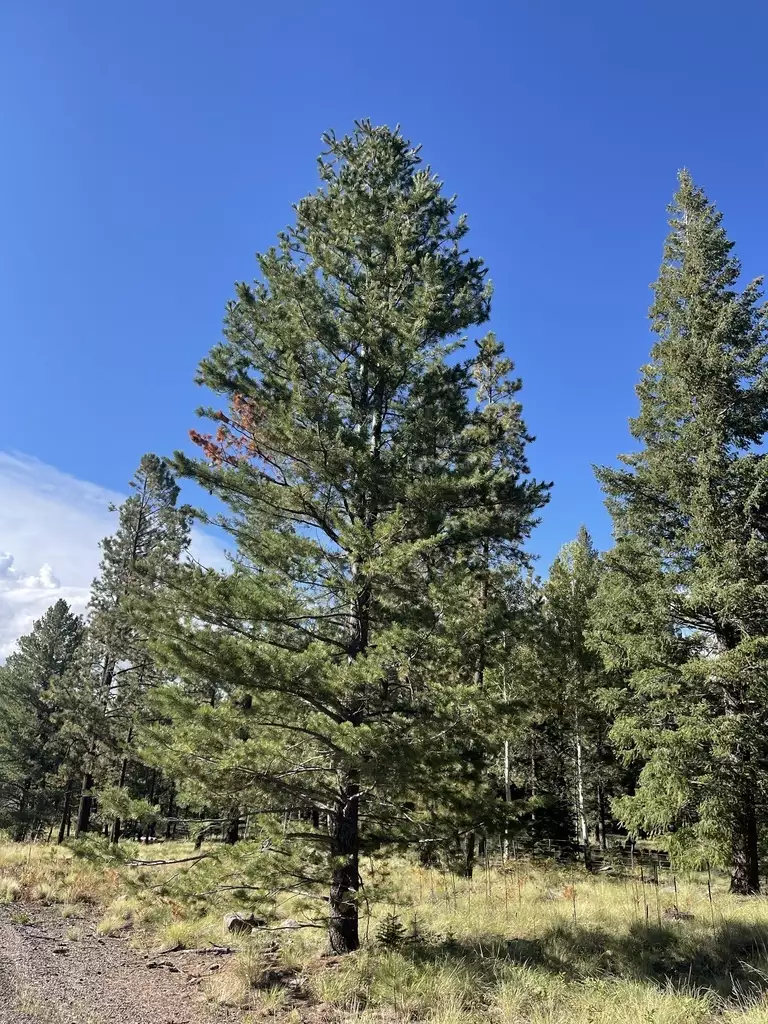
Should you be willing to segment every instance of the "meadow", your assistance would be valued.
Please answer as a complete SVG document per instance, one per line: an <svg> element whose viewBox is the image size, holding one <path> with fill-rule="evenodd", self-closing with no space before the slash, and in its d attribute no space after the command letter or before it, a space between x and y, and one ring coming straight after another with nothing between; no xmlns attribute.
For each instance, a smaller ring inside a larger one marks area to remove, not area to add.
<svg viewBox="0 0 768 1024"><path fill-rule="evenodd" d="M172 864L135 864L152 859L178 861L195 856L190 843L166 844L161 851L127 843L118 856L93 840L74 849L41 845L5 843L0 846L0 902L12 919L22 920L32 904L47 903L72 922L67 935L75 943L84 920L94 922L99 934L120 936L143 949L161 951L231 946L235 951L221 956L222 967L204 986L209 999L242 1009L246 1020L396 1022L532 1024L687 1024L768 1022L768 899L729 896L725 875L659 873L657 884L654 870L589 875L581 868L521 860L479 866L472 881L404 859L366 860L362 903L364 943L360 951L340 958L325 955L323 929L297 926L314 922L303 897L237 886L247 861L250 881L259 851L246 842L233 850L215 846L204 860ZM230 910L261 915L267 923L250 935L227 935L222 918Z"/></svg>

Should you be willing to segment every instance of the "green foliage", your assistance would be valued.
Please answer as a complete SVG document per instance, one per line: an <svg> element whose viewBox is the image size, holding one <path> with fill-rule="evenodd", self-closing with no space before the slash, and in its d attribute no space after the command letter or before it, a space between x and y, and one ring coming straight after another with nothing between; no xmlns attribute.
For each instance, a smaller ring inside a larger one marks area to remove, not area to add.
<svg viewBox="0 0 768 1024"><path fill-rule="evenodd" d="M188 544L189 510L177 507L178 487L166 463L154 454L144 455L130 485L133 493L119 506L117 532L103 540L99 575L93 583L89 612L87 641L81 646L77 665L62 678L56 695L61 709L61 731L68 744L67 770L71 778L80 778L77 832L89 830L94 793L98 794L98 805L104 821L113 818L113 839L118 839L121 815L116 813L115 789L130 788L133 781L146 791L148 772L134 762L140 727L146 722L149 692L164 680L149 652L146 633L136 614L136 605L161 586L170 566L179 561ZM127 798L142 797L138 791ZM147 819L146 807L141 817Z"/></svg>
<svg viewBox="0 0 768 1024"><path fill-rule="evenodd" d="M226 402L225 410L204 410L219 425L214 436L191 432L205 458L176 454L176 468L220 498L226 509L217 519L238 547L230 573L213 573L188 564L148 612L159 626L154 648L169 672L182 680L161 696L168 727L156 730L157 755L167 764L191 763L192 786L221 800L323 813L327 831L299 827L301 841L326 847L335 894L357 890L358 822L363 815L365 845L411 837L428 818L419 810L464 799L482 767L482 757L462 753L482 750L485 711L461 638L477 619L465 583L484 545L498 549L497 558L520 558L543 488L527 480L523 451L527 439L499 345L487 338L475 359L456 361L460 332L487 320L490 294L482 264L461 247L467 223L401 134L363 122L346 138L327 137L319 190L296 204L296 222L259 261L261 280L241 286L227 310L224 339L202 363L198 379ZM470 400L475 384L486 398L476 410ZM341 915L357 916L349 896Z"/></svg>
<svg viewBox="0 0 768 1024"><path fill-rule="evenodd" d="M210 908L229 901L270 915L285 902L316 927L325 922L333 952L357 949L361 908L397 903L402 860L381 866L363 889L361 857L417 847L450 872L454 919L407 932L395 911L377 923L384 968L361 979L374 1006L409 952L403 1012L427 1012L419 988L432 991L416 956L471 956L457 911L457 875L470 880L476 856L514 857L517 909L524 901L516 849L546 841L548 856L579 842L587 865L618 829L663 839L676 862L691 869L732 864L735 892L757 891L768 779L768 324L758 281L740 287L740 268L717 211L683 171L650 314L656 341L641 375L633 452L598 473L615 524L615 548L601 557L584 526L539 581L527 544L550 487L531 478L515 366L494 334L484 332L492 299L484 265L466 249L467 222L402 133L363 121L346 137L325 136L317 190L295 204L295 220L261 256L255 282L239 283L226 309L223 337L200 363L197 379L212 397L210 432L189 431L197 453L142 457L113 535L105 539L85 625L60 601L41 619L0 671L0 824L18 839L58 830L94 867L142 859L126 837L152 839L159 821L195 842L234 846L169 875L151 890L160 901L179 898L196 917L190 923L153 904L169 939L187 944L221 926ZM192 515L223 532L231 559L226 571L207 569L186 556ZM466 960L442 1009L447 1020L480 1011ZM115 904L102 924L107 932L142 926L139 870L131 905ZM179 505L178 474L213 496L208 513ZM608 969L593 935L583 957L594 977ZM565 939L559 923L546 938L553 964ZM250 989L252 964L221 991ZM627 936L623 955L639 958L634 935ZM509 873L503 875L505 920L510 911ZM572 883L566 896L576 927L577 904ZM44 878L37 895L51 894L56 879ZM527 1015L528 996L507 1003ZM479 891L464 889L469 914Z"/></svg>
<svg viewBox="0 0 768 1024"><path fill-rule="evenodd" d="M627 468L598 470L615 524L616 546L607 559L609 571L602 588L595 643L608 663L631 672L630 685L615 704L618 716L613 739L628 759L645 761L637 795L622 801L618 809L630 828L657 831L673 826L682 835L708 842L719 832L721 858L735 860L734 886L748 892L757 885L755 806L765 757L766 660L768 553L766 488L768 465L761 444L768 427L768 334L757 280L737 290L740 268L715 208L684 171L671 211L670 229L650 316L657 339L639 385L640 412L630 425L639 449L621 459Z"/></svg>
<svg viewBox="0 0 768 1024"><path fill-rule="evenodd" d="M609 803L611 795L621 790L624 780L614 761L608 740L611 718L604 705L616 682L616 673L606 670L602 660L587 644L603 567L588 531L582 526L576 539L563 547L553 563L544 584L531 581L526 589L525 629L518 642L511 646L506 663L508 713L512 738L511 771L515 791L530 793L531 807L524 820L527 838L567 843L575 839L588 848L593 836L605 843L612 826Z"/></svg>
<svg viewBox="0 0 768 1024"><path fill-rule="evenodd" d="M377 940L379 944L388 949L395 949L403 945L406 939L406 930L398 914L393 910L385 916L379 925L376 934Z"/></svg>
<svg viewBox="0 0 768 1024"><path fill-rule="evenodd" d="M67 755L66 741L59 726L58 688L60 681L72 667L83 644L84 630L82 620L72 613L64 600L58 599L34 625L31 632L19 640L18 649L0 669L0 824L12 827L17 838L22 838L49 816L59 794L60 781L58 773Z"/></svg>

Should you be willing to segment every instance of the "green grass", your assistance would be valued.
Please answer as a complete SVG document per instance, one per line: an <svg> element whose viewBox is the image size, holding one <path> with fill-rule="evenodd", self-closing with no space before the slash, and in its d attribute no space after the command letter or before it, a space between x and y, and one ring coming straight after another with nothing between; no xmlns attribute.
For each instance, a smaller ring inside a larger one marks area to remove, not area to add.
<svg viewBox="0 0 768 1024"><path fill-rule="evenodd" d="M89 901L99 905L101 934L121 934L145 948L194 948L216 943L236 944L242 952L224 959L204 985L209 998L246 1009L252 1020L343 1022L457 1024L768 1024L768 899L731 897L725 876L714 877L711 903L706 877L662 874L658 888L635 877L588 876L580 870L520 862L478 871L472 883L435 869L423 869L403 858L366 862L362 950L345 958L324 958L324 932L313 929L234 937L224 934L222 921L225 911L253 909L277 922L288 917L306 919L308 904L297 897L275 896L271 904L252 889L236 889L248 864L250 885L259 877L258 848L243 844L233 850L211 847L212 859L181 865L129 866L129 859L178 859L191 855L190 844L167 845L151 850L126 843L116 855L97 841L71 849L0 845L0 902L19 904L35 900L58 903L63 917L86 913ZM377 938L393 913L403 928L388 929L394 944L386 947ZM694 915L685 921L664 919L672 908Z"/></svg>

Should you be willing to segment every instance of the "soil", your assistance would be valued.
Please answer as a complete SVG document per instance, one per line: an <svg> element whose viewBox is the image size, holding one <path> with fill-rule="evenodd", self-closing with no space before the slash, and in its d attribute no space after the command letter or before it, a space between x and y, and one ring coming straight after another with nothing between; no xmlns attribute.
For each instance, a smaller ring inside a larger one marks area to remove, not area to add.
<svg viewBox="0 0 768 1024"><path fill-rule="evenodd" d="M149 954L132 948L125 936L100 937L95 934L96 916L64 920L55 907L16 904L0 908L0 1024L223 1024L240 1024L244 1014L239 1010L211 1005L201 990L206 977L220 968L225 957L214 953L181 952Z"/></svg>

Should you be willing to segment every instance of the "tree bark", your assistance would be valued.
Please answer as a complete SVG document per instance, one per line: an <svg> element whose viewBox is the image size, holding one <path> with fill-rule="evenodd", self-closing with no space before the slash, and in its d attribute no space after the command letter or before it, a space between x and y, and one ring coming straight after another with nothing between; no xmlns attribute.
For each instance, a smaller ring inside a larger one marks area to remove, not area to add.
<svg viewBox="0 0 768 1024"><path fill-rule="evenodd" d="M239 839L240 811L239 807L230 810L230 814L225 824L223 838L223 842L228 845L233 845L237 843Z"/></svg>
<svg viewBox="0 0 768 1024"><path fill-rule="evenodd" d="M74 781L70 775L67 781L65 792L63 811L58 834L57 845L61 845L69 832L71 814L72 794Z"/></svg>
<svg viewBox="0 0 768 1024"><path fill-rule="evenodd" d="M604 783L602 781L598 783L598 793L597 791L600 835L600 846L602 851L607 851L607 840L606 824L607 820Z"/></svg>
<svg viewBox="0 0 768 1024"><path fill-rule="evenodd" d="M460 876L472 879L474 869L476 853L476 835L474 831L469 831L465 837L463 847L463 861L459 872Z"/></svg>
<svg viewBox="0 0 768 1024"><path fill-rule="evenodd" d="M359 868L359 786L356 772L350 772L342 783L336 805L331 840L331 851L333 866L329 904L329 941L331 952L338 954L352 952L359 948L359 932L357 894L360 885Z"/></svg>
<svg viewBox="0 0 768 1024"><path fill-rule="evenodd" d="M86 773L83 778L76 827L75 838L79 838L84 833L88 832L90 828L90 820L92 804L92 797L91 792L94 782L93 777L90 773Z"/></svg>
<svg viewBox="0 0 768 1024"><path fill-rule="evenodd" d="M758 833L753 794L747 790L740 795L734 814L732 825L732 868L730 888L731 893L742 895L752 895L760 892L758 842Z"/></svg>
<svg viewBox="0 0 768 1024"><path fill-rule="evenodd" d="M174 816L175 783L171 780L168 802L167 820L166 824L165 835L166 840L170 840L172 833L172 824L171 820Z"/></svg>
<svg viewBox="0 0 768 1024"><path fill-rule="evenodd" d="M579 717L577 712L575 720L576 775L577 805L577 814L579 823L580 839L583 846L585 867L590 871L592 870L592 861L588 829L585 808L583 776L583 759Z"/></svg>
<svg viewBox="0 0 768 1024"><path fill-rule="evenodd" d="M504 740L504 783L506 810L509 811L512 800L511 772L510 755L510 748L509 739ZM502 854L502 858L505 863L509 857L509 827L505 821Z"/></svg>

